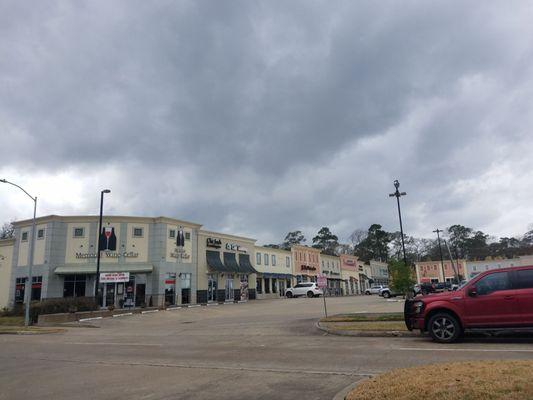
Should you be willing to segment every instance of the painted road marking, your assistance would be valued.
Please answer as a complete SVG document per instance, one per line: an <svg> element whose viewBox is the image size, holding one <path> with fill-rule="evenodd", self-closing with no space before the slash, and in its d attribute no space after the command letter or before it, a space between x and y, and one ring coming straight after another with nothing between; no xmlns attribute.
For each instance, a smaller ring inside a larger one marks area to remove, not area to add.
<svg viewBox="0 0 533 400"><path fill-rule="evenodd" d="M115 314L111 317L119 317L133 315L133 313L131 312L129 313L123 313L119 314Z"/></svg>
<svg viewBox="0 0 533 400"><path fill-rule="evenodd" d="M150 310L146 311L142 311L141 314L154 313L159 312L159 310Z"/></svg>
<svg viewBox="0 0 533 400"><path fill-rule="evenodd" d="M403 347L401 348L397 348L393 350L406 351L439 351L472 352L532 352L533 354L533 349L483 349L461 348L407 348Z"/></svg>
<svg viewBox="0 0 533 400"><path fill-rule="evenodd" d="M80 345L84 345L105 346L138 346L145 347L143 346L150 347L163 347L163 344L158 344L136 343L125 343L105 342L66 342L63 344Z"/></svg>
<svg viewBox="0 0 533 400"><path fill-rule="evenodd" d="M94 320L99 320L104 318L100 316L100 317L85 318L83 319L78 320L78 322L82 322Z"/></svg>

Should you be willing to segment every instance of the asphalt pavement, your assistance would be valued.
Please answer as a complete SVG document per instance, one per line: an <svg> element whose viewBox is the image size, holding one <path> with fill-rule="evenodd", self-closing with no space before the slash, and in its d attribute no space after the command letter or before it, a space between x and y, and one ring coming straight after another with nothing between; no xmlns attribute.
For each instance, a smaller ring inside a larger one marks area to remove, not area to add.
<svg viewBox="0 0 533 400"><path fill-rule="evenodd" d="M41 335L0 335L0 399L277 399L330 399L341 389L358 380L396 368L449 361L481 359L529 359L533 357L533 338L520 339L471 337L452 345L438 345L426 337L404 338L381 338L343 337L324 334L315 328L315 323L324 313L322 299L292 299L259 300L241 304L198 307L105 319L93 322L97 328L69 328L65 333ZM390 301L374 296L327 298L328 314L356 312L385 312L402 311L402 301Z"/></svg>

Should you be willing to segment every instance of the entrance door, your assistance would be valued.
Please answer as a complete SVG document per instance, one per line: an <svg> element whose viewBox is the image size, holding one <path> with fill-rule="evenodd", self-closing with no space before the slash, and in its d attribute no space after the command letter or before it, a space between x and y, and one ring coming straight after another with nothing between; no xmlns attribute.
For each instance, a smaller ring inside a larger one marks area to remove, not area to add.
<svg viewBox="0 0 533 400"><path fill-rule="evenodd" d="M225 300L227 301L231 301L234 299L233 282L233 276L232 274L228 274L226 279L225 286Z"/></svg>
<svg viewBox="0 0 533 400"><path fill-rule="evenodd" d="M209 276L208 274L208 296L207 301L212 302L217 301L217 287L218 289L217 280L217 275L210 274Z"/></svg>
<svg viewBox="0 0 533 400"><path fill-rule="evenodd" d="M107 283L105 286L105 292L104 296L105 302L104 307L115 306L115 292L116 284L114 283Z"/></svg>
<svg viewBox="0 0 533 400"><path fill-rule="evenodd" d="M281 279L279 281L279 294L280 296L284 296L285 294L285 280Z"/></svg>
<svg viewBox="0 0 533 400"><path fill-rule="evenodd" d="M136 307L140 307L145 306L145 284L136 284L135 287L135 305Z"/></svg>
<svg viewBox="0 0 533 400"><path fill-rule="evenodd" d="M181 287L181 303L184 304L188 304L190 303L191 283L191 273L181 273L180 279Z"/></svg>

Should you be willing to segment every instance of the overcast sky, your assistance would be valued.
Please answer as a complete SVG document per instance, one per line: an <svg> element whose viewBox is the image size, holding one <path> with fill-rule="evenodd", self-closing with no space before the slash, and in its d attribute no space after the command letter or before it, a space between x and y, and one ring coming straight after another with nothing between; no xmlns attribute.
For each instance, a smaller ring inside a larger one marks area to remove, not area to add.
<svg viewBox="0 0 533 400"><path fill-rule="evenodd" d="M328 226L344 241L352 230L380 222L386 230L398 230L396 200L388 198L394 178L408 194L402 200L405 233L430 238L432 230L459 223L497 235L522 235L533 222L533 6L532 2L470 1L229 1L0 1L0 176L17 183L39 197L38 215L98 214L100 189L110 188L104 208L108 214L175 217L203 224L205 228L258 238L259 243L280 242L289 230L303 229L309 241L321 226ZM15 188L0 185L0 222L31 217L33 203Z"/></svg>

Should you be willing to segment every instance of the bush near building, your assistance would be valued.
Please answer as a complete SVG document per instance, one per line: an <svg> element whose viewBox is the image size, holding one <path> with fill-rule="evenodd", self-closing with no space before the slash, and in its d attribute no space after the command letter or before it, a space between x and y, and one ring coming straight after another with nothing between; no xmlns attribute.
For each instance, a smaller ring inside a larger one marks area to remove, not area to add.
<svg viewBox="0 0 533 400"><path fill-rule="evenodd" d="M49 299L37 302L33 302L30 307L30 318L33 322L37 322L39 315L44 314L67 313L71 313L85 311L93 311L98 309L97 305L93 297L74 297L70 298L59 298Z"/></svg>

